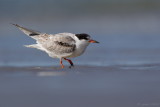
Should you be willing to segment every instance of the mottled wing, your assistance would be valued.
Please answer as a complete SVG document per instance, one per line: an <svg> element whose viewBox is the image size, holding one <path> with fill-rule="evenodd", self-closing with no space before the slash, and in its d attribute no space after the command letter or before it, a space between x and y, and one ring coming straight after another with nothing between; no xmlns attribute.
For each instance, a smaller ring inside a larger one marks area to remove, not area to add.
<svg viewBox="0 0 160 107"><path fill-rule="evenodd" d="M50 35L49 39L44 43L42 44L42 48L43 47L48 51L57 55L61 55L60 56L72 54L75 50L76 46L75 44L75 40L70 36L62 34L58 34L54 35Z"/></svg>

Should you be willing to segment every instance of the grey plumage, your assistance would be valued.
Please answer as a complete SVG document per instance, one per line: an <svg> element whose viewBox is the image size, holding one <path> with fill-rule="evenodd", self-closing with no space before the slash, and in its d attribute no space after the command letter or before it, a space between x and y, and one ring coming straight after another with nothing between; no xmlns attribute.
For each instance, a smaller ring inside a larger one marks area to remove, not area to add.
<svg viewBox="0 0 160 107"><path fill-rule="evenodd" d="M57 34L52 36L51 35L50 39L46 40L43 44L42 42L42 46L46 48L47 50L47 51L55 53L57 55L61 55L66 53L68 54L73 52L73 50L74 52L76 47L75 42L75 40L71 37L59 34Z"/></svg>
<svg viewBox="0 0 160 107"><path fill-rule="evenodd" d="M89 44L90 43L100 43L96 41L91 39L89 35L84 33L79 34L67 33L63 33L53 34L48 34L39 32L22 27L16 24L12 24L17 27L23 32L27 35L35 40L37 44L27 45L24 46L31 48L35 48L43 51L47 53L50 57L55 58L59 58L60 60L61 67L64 68L64 66L62 62L62 58L63 59L69 62L71 66L69 67L73 67L74 66L73 62L69 59L66 58L71 58L79 56L84 53L85 50Z"/></svg>
<svg viewBox="0 0 160 107"><path fill-rule="evenodd" d="M17 27L23 32L27 35L36 40L37 44L27 45L24 46L31 48L36 48L38 49L46 52L49 53L50 56L53 57L67 55L69 55L67 56L71 55L76 48L75 40L71 37L70 36L66 36L66 32L65 34L63 33L56 34L52 35L50 34L42 33L22 27L16 24L12 24L15 25ZM68 34L70 34L69 32ZM54 55L55 53L55 56Z"/></svg>

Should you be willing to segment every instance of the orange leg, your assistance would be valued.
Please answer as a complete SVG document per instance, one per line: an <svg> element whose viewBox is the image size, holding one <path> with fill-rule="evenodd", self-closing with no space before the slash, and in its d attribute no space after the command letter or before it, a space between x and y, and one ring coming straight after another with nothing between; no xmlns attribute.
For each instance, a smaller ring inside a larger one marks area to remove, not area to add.
<svg viewBox="0 0 160 107"><path fill-rule="evenodd" d="M74 66L73 62L69 59L65 58L63 59L66 60L70 63L70 66L71 64L70 68Z"/></svg>
<svg viewBox="0 0 160 107"><path fill-rule="evenodd" d="M62 58L61 57L60 62L61 68L64 68L64 66L62 62Z"/></svg>

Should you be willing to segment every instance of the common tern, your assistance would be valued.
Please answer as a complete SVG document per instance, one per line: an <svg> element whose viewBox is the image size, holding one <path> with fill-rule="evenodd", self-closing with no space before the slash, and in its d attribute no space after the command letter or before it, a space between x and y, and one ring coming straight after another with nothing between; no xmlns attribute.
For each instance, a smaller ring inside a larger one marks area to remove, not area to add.
<svg viewBox="0 0 160 107"><path fill-rule="evenodd" d="M71 58L76 57L82 55L85 51L87 47L90 43L99 43L98 41L91 39L90 35L89 35L85 33L78 34L68 33L66 33L50 34L38 32L21 26L17 24L12 24L17 27L23 32L30 37L36 40L36 44L29 45L25 45L26 47L39 49L40 50L46 52L50 57L55 58L59 58L60 60L61 69L62 68L64 68L64 66L62 62L62 58L70 63L70 67L72 67L74 66L73 62L69 59L67 58Z"/></svg>

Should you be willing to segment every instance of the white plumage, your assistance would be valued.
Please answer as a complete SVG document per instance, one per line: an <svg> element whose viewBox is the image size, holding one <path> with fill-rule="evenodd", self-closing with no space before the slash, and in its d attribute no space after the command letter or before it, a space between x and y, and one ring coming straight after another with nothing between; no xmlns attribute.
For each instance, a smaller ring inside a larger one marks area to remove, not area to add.
<svg viewBox="0 0 160 107"><path fill-rule="evenodd" d="M31 48L35 48L43 51L47 53L50 57L55 58L59 58L60 60L61 67L64 68L64 66L62 62L62 59L64 59L68 61L71 65L70 67L73 66L73 62L69 59L66 58L71 58L79 56L84 53L84 52L86 48L89 44L90 43L98 43L97 41L93 40L91 40L89 35L87 34L80 34L66 33L50 34L43 33L36 31L25 28L20 26L16 24L12 24L14 25L20 29L23 32L27 35L34 39L35 39L37 44L27 45L24 46Z"/></svg>

